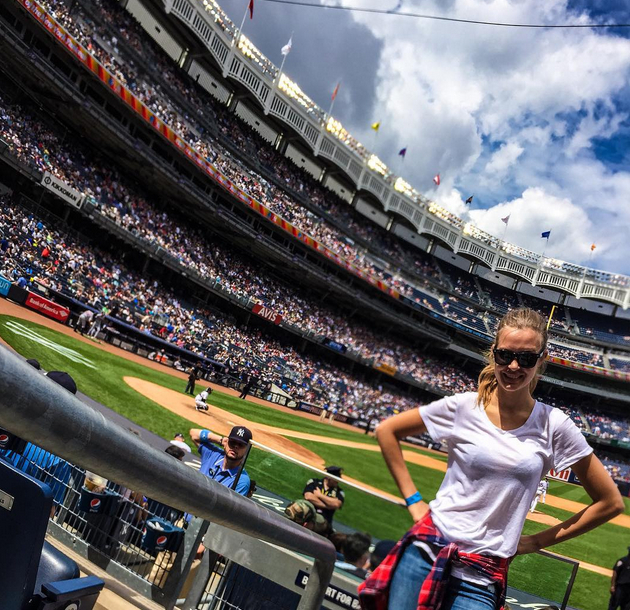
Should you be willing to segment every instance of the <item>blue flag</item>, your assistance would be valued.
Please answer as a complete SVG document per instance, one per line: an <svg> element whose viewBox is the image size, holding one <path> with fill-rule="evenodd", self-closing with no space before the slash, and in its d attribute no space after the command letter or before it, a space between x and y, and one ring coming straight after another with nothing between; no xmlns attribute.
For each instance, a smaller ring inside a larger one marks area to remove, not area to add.
<svg viewBox="0 0 630 610"><path fill-rule="evenodd" d="M398 155L404 158L406 154L407 150L407 148L405 147L399 151Z"/></svg>
<svg viewBox="0 0 630 610"><path fill-rule="evenodd" d="M551 231L546 231L541 233L541 238L546 238L548 240L550 236Z"/></svg>

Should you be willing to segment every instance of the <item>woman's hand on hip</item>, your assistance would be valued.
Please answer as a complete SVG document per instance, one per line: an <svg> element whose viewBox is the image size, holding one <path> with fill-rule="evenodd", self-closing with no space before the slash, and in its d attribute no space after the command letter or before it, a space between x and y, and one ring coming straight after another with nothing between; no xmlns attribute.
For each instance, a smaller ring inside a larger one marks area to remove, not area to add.
<svg viewBox="0 0 630 610"><path fill-rule="evenodd" d="M420 501L408 507L408 510L414 522L420 521L426 514L429 510L429 506L425 501Z"/></svg>
<svg viewBox="0 0 630 610"><path fill-rule="evenodd" d="M533 553L538 551L541 547L537 542L535 536L531 535L522 535L520 538L517 549L516 555L520 555Z"/></svg>

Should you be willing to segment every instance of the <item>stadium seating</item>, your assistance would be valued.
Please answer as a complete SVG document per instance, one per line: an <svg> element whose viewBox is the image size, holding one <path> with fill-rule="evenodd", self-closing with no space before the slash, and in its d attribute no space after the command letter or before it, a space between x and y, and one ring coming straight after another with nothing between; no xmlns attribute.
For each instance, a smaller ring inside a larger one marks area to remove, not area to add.
<svg viewBox="0 0 630 610"><path fill-rule="evenodd" d="M507 291L439 262L369 221L285 157L198 86L152 42L126 11L110 0L95 0L73 5L72 16L65 5L50 1L45 4L106 67L239 186L340 254L393 285L418 306L486 336L493 334L499 316L513 305L528 304L548 313L550 304ZM33 108L20 107L0 98L2 135L16 156L39 170L51 172L90 196L100 211L135 236L164 249L186 267L216 281L231 294L269 306L298 329L335 340L365 359L395 367L402 374L447 393L474 387L474 378L439 358L419 357L414 347L397 336L385 336L336 309L312 301L300 289L277 280L234 249L197 230L185 217L161 208L113 166L67 134L59 139L50 123ZM290 377L305 400L338 401L347 413L365 413L364 404L376 405L382 415L387 407L408 408L414 400L383 391L335 368L308 358L262 332L239 328L234 320L212 310L197 311L182 295L166 291L135 275L106 252L72 239L65 232L54 232L39 219L11 216L4 220L25 230L19 246L26 246L25 255L3 260L4 271L14 278L18 274L42 281L85 303L114 310L118 318L193 351L226 361L232 356L238 368L268 367L268 379L283 383ZM600 350L551 343L551 353L576 362L604 366ZM42 244L51 237L54 246L71 241L75 250L59 265L43 254ZM562 311L558 309L551 328L564 332L577 332ZM610 367L624 367L623 359L610 358ZM592 315L593 325L605 324L605 316ZM112 290L123 282L123 290ZM144 62L136 61L141 51Z"/></svg>
<svg viewBox="0 0 630 610"><path fill-rule="evenodd" d="M208 158L253 196L261 198L270 208L315 237L349 260L361 265L383 279L387 278L404 294L417 300L414 289L418 287L418 276L410 278L406 272L422 269L426 276L419 281L420 287L429 277L433 281L442 281L474 300L478 300L477 287L459 271L452 270L453 277L449 279L436 265L424 260L418 265L419 251L414 249L415 264L408 259L411 250L382 229L363 218L345 204L329 190L325 189L304 172L279 155L269 144L219 104L175 65L146 35L130 15L118 5L105 0L86 4L82 9L74 5L72 17L63 5L54 3L55 14L100 61L109 68L162 118L193 144L208 152ZM385 252L397 259L399 269L405 269L405 275L392 274L370 258L369 253L326 222L332 209L337 220L345 220L345 230L366 240L381 253ZM217 124L222 135L227 137L231 145L239 145L244 158L263 160L262 165L273 173L274 183L269 182L220 148L225 140L207 140L217 134ZM316 216L290 197L304 195L319 210ZM151 61L135 62L139 48L148 51ZM485 333L484 325L473 319L469 327ZM285 185L289 192L276 189L277 184ZM142 75L138 65L144 66Z"/></svg>
<svg viewBox="0 0 630 610"><path fill-rule="evenodd" d="M3 508L0 512L0 530L3 534L3 551L0 555L0 587L3 610L59 610L72 607L88 610L94 607L99 593L104 585L103 581L95 577L78 578L79 572L77 565L56 549L44 541L48 521L53 501L52 492L47 485L24 473L0 459L0 487L3 493L2 500Z"/></svg>

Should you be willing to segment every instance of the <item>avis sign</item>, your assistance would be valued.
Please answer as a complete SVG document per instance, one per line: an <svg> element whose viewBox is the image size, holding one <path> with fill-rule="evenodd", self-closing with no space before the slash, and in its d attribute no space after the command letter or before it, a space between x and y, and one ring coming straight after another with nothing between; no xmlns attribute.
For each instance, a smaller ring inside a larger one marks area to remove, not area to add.
<svg viewBox="0 0 630 610"><path fill-rule="evenodd" d="M45 298L39 295L29 292L28 296L25 302L25 306L53 319L63 323L67 322L69 315L69 309Z"/></svg>
<svg viewBox="0 0 630 610"><path fill-rule="evenodd" d="M64 182L48 172L45 172L42 178L42 185L46 188L54 193L62 199L77 208L80 208L84 199L84 195L71 187Z"/></svg>
<svg viewBox="0 0 630 610"><path fill-rule="evenodd" d="M277 325L282 321L282 316L274 311L260 304L256 304L252 310L253 313Z"/></svg>

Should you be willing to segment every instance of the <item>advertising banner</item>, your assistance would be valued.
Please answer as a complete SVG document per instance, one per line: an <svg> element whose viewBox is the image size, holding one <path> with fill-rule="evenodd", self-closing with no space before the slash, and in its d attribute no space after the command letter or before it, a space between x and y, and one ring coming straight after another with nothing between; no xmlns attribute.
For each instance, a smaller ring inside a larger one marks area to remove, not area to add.
<svg viewBox="0 0 630 610"><path fill-rule="evenodd" d="M54 193L59 197L72 205L78 209L80 208L84 199L84 195L77 191L58 178L46 171L43 176L41 184L46 188Z"/></svg>
<svg viewBox="0 0 630 610"><path fill-rule="evenodd" d="M343 354L347 353L347 347L343 344L335 341L327 337L322 340L322 344L327 346L331 349Z"/></svg>
<svg viewBox="0 0 630 610"><path fill-rule="evenodd" d="M396 367L385 363L380 362L374 364L374 368L386 374L391 376L395 376L397 369Z"/></svg>
<svg viewBox="0 0 630 610"><path fill-rule="evenodd" d="M0 276L0 295L4 296L8 296L9 290L11 286L11 282L7 279L2 276Z"/></svg>
<svg viewBox="0 0 630 610"><path fill-rule="evenodd" d="M252 310L253 313L267 320L272 322L277 325L282 321L282 316L278 314L272 310L260 304L256 304Z"/></svg>
<svg viewBox="0 0 630 610"><path fill-rule="evenodd" d="M38 312L46 316L66 324L69 317L69 309L34 293L29 292L25 302L25 306Z"/></svg>

